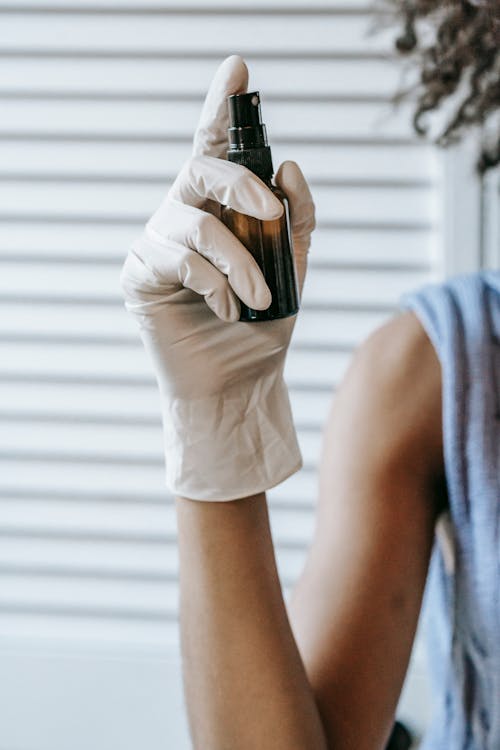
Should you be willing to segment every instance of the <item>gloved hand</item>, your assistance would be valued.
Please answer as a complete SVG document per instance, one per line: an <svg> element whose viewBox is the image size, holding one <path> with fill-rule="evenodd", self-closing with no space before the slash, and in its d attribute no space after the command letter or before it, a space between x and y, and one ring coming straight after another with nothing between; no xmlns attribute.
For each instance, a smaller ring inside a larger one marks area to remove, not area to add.
<svg viewBox="0 0 500 750"><path fill-rule="evenodd" d="M260 179L244 167L226 161L228 118L226 96L247 91L248 71L240 56L228 57L218 69L209 90L194 139L193 157L185 164L166 197L130 251L120 276L128 309L139 323L142 340L153 362L161 397L168 487L174 494L197 500L233 500L267 490L298 470L302 463L283 374L285 358L295 318L255 323L239 322L239 299L254 309L267 309L272 297L255 259L218 218L221 203L261 220L278 218L284 208ZM295 162L284 162L276 174L276 182L288 196L299 288L302 288L311 233L314 227L314 206L307 183Z"/></svg>

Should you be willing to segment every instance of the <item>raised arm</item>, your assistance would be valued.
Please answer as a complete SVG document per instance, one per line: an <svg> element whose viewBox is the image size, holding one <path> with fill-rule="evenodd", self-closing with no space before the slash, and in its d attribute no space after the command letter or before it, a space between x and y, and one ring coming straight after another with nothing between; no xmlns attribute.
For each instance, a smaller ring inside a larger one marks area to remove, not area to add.
<svg viewBox="0 0 500 750"><path fill-rule="evenodd" d="M187 700L196 748L243 750L320 750L383 750L389 738L417 624L437 515L445 503L442 450L440 367L431 344L413 313L397 317L372 335L356 353L343 383L335 397L324 436L316 533L308 560L289 607L293 636L279 586L264 495L235 502L201 504L183 499L177 500L181 565L181 615Z"/></svg>
<svg viewBox="0 0 500 750"><path fill-rule="evenodd" d="M309 559L291 604L291 628L278 580L264 492L298 469L301 461L282 369L295 320L291 318L260 324L237 323L240 299L256 310L269 305L269 291L254 259L218 219L218 204L225 204L262 220L276 218L283 209L263 182L242 167L222 160L226 96L246 88L246 69L240 58L230 58L219 70L209 93L195 139L195 152L129 254L121 276L128 309L136 316L159 383L163 411L168 485L176 497L179 531L182 643L187 704L195 750L382 750L387 740L413 640L428 563L439 498L437 488L442 470L440 416L440 369L431 346L413 315L404 315L371 337L358 353L335 400L325 435L317 532ZM286 161L275 178L289 199L299 285L303 280L315 212L310 193L298 166Z"/></svg>
<svg viewBox="0 0 500 750"><path fill-rule="evenodd" d="M194 141L194 153L129 254L121 276L127 307L135 316L159 383L163 413L168 487L178 496L182 644L187 705L195 750L323 750L326 746L318 711L291 632L277 576L264 492L300 468L301 458L282 370L295 318L253 324L238 322L240 299L254 309L265 309L271 301L268 287L252 255L217 218L221 203L262 220L275 219L284 209L268 187L245 167L224 160L227 125L227 95L245 90L248 72L241 58L233 57L222 63L209 90ZM276 183L288 197L298 282L302 287L315 210L306 181L296 163L285 162L276 173Z"/></svg>

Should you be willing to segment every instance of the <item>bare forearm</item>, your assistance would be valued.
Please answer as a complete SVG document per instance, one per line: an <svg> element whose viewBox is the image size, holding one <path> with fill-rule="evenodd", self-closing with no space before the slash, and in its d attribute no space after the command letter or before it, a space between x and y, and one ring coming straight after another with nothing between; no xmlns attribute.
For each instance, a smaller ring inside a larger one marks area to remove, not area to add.
<svg viewBox="0 0 500 750"><path fill-rule="evenodd" d="M177 500L179 535L181 595L181 631L186 699L194 747L211 750L325 750L326 742L316 706L289 624L278 578L269 524L265 494L232 502L196 502L181 498Z"/></svg>

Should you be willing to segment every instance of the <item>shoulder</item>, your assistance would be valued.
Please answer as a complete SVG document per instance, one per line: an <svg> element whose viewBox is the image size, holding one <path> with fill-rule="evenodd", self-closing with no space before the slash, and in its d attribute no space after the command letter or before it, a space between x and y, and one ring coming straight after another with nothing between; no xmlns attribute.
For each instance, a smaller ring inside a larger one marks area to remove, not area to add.
<svg viewBox="0 0 500 750"><path fill-rule="evenodd" d="M355 352L350 369L352 374L364 381L366 386L368 380L393 402L396 395L405 396L404 401L411 405L423 397L427 400L431 393L441 389L441 370L439 361L433 345L415 313L410 311L400 314L373 331Z"/></svg>
<svg viewBox="0 0 500 750"><path fill-rule="evenodd" d="M372 365L375 353L380 354L380 348L384 347L386 355L382 358L378 357L381 366L376 369L383 371L387 368L388 373L395 374L392 365L398 364L397 372L403 367L411 367L416 364L414 360L423 354L429 356L434 353L433 347L425 331L416 314L410 310L397 315L376 329L368 336L355 353L355 358L360 362L369 359Z"/></svg>
<svg viewBox="0 0 500 750"><path fill-rule="evenodd" d="M363 443L358 448L383 464L412 466L412 470L439 475L442 471L441 376L440 364L433 346L414 312L405 312L392 319L373 332L357 350L338 391L334 408L357 425L357 438Z"/></svg>

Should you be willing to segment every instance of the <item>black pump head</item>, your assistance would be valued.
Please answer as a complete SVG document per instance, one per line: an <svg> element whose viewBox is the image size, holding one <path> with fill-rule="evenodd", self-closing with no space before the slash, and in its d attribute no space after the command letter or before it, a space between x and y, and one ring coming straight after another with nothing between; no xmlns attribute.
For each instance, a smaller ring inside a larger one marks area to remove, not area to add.
<svg viewBox="0 0 500 750"><path fill-rule="evenodd" d="M242 94L235 94L228 97L229 121L229 127L228 131L229 141L228 160L242 164L253 171L263 179L270 179L273 172L272 160L267 138L266 127L262 121L259 92L256 91Z"/></svg>
<svg viewBox="0 0 500 750"><path fill-rule="evenodd" d="M260 99L259 92L250 92L248 93L230 95L228 98L229 114L231 127L240 127L253 126L262 124L260 105Z"/></svg>
<svg viewBox="0 0 500 750"><path fill-rule="evenodd" d="M232 95L228 97L229 119L229 133L230 147L238 149L257 148L268 146L266 130L265 126L262 121L259 92L251 92L249 93Z"/></svg>

